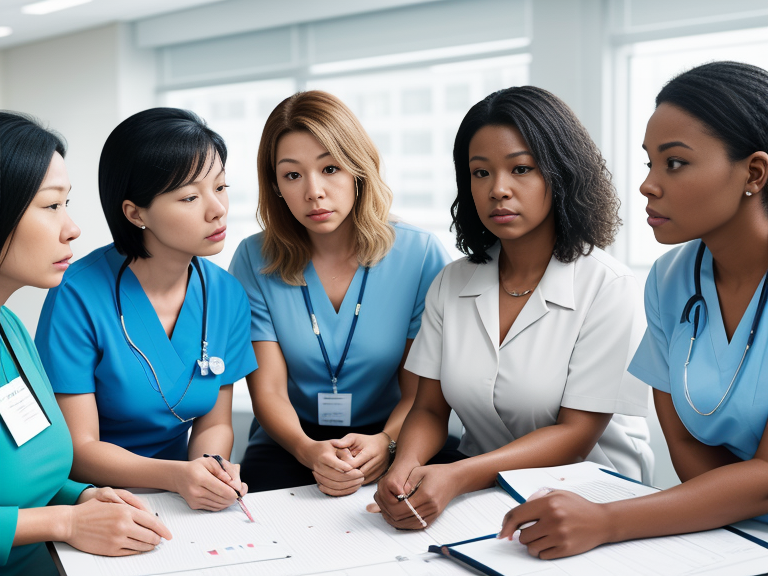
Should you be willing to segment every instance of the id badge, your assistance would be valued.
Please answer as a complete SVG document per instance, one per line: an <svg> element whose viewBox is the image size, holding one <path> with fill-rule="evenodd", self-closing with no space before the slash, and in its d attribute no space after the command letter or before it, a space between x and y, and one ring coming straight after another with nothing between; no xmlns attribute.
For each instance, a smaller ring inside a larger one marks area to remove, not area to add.
<svg viewBox="0 0 768 576"><path fill-rule="evenodd" d="M351 407L352 393L318 393L318 420L320 425L331 426L350 426L351 422Z"/></svg>
<svg viewBox="0 0 768 576"><path fill-rule="evenodd" d="M20 376L0 388L0 415L7 426L16 443L19 447L51 425L48 419L35 398Z"/></svg>

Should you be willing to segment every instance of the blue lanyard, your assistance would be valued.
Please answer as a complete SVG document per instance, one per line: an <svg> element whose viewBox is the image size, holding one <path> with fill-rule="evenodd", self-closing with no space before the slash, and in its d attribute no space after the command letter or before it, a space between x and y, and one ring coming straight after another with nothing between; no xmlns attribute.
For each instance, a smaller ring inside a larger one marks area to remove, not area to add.
<svg viewBox="0 0 768 576"><path fill-rule="evenodd" d="M337 367L334 372L317 322L312 305L307 285L301 286L302 292L307 310L312 324L313 331L317 337L333 388L333 393L337 394L337 380L345 361L355 330L361 308L361 304L366 286L369 268L365 267L361 286L353 319L344 350Z"/></svg>

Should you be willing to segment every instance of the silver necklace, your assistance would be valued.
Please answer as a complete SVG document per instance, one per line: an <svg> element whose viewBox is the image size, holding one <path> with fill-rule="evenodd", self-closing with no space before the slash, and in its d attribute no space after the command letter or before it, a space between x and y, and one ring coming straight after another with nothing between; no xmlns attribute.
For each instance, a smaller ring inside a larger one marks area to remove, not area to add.
<svg viewBox="0 0 768 576"><path fill-rule="evenodd" d="M536 287L520 292L514 291L508 291L504 285L503 280L501 276L501 272L499 272L499 281L501 286L505 293L506 293L510 296L515 297L520 297L525 296L531 293Z"/></svg>

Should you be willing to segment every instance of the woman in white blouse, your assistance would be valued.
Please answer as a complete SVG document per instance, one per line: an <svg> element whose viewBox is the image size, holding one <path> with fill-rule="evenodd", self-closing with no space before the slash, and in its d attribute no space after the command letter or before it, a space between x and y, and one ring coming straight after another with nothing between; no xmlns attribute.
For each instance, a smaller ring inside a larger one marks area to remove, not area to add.
<svg viewBox="0 0 768 576"><path fill-rule="evenodd" d="M591 460L639 480L649 480L652 464L645 419L649 388L625 371L645 329L638 283L627 268L601 250L611 243L619 225L618 202L601 154L567 105L548 92L531 86L510 88L491 95L470 109L458 130L454 150L458 194L451 208L458 246L468 257L448 265L435 279L428 293L421 327L405 366L420 377L416 400L402 428L394 464L379 483L376 499L387 521L398 528L420 528L430 525L456 495L492 486L499 470L551 466ZM451 408L455 410L466 428L458 451L430 462L444 444ZM415 490L407 503L397 497ZM424 523L406 505L412 505Z"/></svg>

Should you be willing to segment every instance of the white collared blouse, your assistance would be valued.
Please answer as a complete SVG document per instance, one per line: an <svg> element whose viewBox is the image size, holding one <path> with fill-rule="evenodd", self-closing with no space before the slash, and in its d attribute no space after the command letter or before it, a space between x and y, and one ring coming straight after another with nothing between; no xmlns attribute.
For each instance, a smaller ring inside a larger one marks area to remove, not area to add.
<svg viewBox="0 0 768 576"><path fill-rule="evenodd" d="M487 264L474 264L465 259L452 262L436 277L429 290L421 326L404 367L417 375L440 381L444 397L459 416L465 428L459 450L470 457L493 451L539 428L556 424L560 407L615 414L588 459L639 480L650 481L653 467L646 416L650 388L625 370L642 338L645 327L640 287L629 269L598 248L567 265L552 258L542 278L499 347L499 296L498 259L500 246L497 242L488 252L492 259Z"/></svg>

